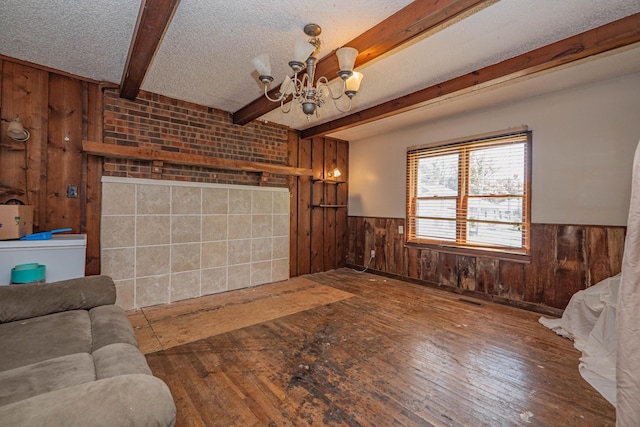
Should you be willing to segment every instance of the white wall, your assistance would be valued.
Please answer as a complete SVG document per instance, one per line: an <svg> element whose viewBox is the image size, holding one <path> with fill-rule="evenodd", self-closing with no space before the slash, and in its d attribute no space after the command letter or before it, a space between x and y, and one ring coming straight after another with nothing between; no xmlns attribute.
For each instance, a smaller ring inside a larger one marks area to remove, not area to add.
<svg viewBox="0 0 640 427"><path fill-rule="evenodd" d="M620 78L435 121L367 139L350 141L349 216L405 218L406 165L406 147L431 143L525 125L533 132L532 159L532 223L608 225L626 225L629 202L633 154L640 137L640 73Z"/></svg>

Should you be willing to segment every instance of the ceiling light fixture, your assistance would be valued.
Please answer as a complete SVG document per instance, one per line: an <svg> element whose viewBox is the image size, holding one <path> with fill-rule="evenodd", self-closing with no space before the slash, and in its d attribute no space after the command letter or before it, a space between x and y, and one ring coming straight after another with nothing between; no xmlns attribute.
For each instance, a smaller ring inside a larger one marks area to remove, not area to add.
<svg viewBox="0 0 640 427"><path fill-rule="evenodd" d="M295 43L293 59L288 63L294 73L293 77L286 76L275 99L268 96L268 87L273 80L269 58L267 54L263 54L253 59L252 63L258 72L260 81L264 84L265 97L273 102L280 102L282 111L287 114L292 107L285 109L284 105L290 96L296 101L300 103L303 111L309 121L314 113L318 118L318 109L325 103L328 96L340 112L350 111L352 98L357 94L363 75L353 70L358 52L355 48L347 47L340 48L336 52L340 69L338 75L342 80L342 90L336 95L329 85L329 80L324 76L314 79L317 59L314 55L318 52L321 42L318 37L321 32L320 26L313 24L307 24L304 28L304 32L311 38L307 41L298 38ZM349 99L347 108L343 109L339 106L337 101L345 95ZM298 73L306 69L306 73L299 77Z"/></svg>

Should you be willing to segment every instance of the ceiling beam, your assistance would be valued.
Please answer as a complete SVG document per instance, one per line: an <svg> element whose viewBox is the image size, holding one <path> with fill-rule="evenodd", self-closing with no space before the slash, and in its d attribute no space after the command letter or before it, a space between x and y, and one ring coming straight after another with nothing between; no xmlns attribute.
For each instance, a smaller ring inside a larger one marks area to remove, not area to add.
<svg viewBox="0 0 640 427"><path fill-rule="evenodd" d="M344 45L357 49L359 53L355 65L355 68L375 59L397 47L433 30L442 28L446 24L456 19L461 19L462 15L467 16L497 1L498 0L416 0L407 6L346 44ZM272 102L262 96L233 113L233 124L244 125L261 116L279 107L279 103ZM317 62L316 71L316 76L336 76L339 69L337 58L332 52ZM269 90L269 95L274 98L280 87L279 85Z"/></svg>
<svg viewBox="0 0 640 427"><path fill-rule="evenodd" d="M531 51L495 64L386 102L332 121L309 128L301 131L301 138L305 139L324 135L368 123L415 109L435 99L458 92L475 90L487 84L507 81L540 72L594 55L640 42L640 13L638 13L577 35Z"/></svg>
<svg viewBox="0 0 640 427"><path fill-rule="evenodd" d="M141 5L137 21L120 85L120 97L133 100L137 97L140 87L167 28L180 0L141 0Z"/></svg>

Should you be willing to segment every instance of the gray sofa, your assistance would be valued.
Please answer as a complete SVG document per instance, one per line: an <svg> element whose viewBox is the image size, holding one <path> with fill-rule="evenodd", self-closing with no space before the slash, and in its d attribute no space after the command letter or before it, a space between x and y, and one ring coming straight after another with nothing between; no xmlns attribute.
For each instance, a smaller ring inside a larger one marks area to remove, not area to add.
<svg viewBox="0 0 640 427"><path fill-rule="evenodd" d="M107 276L93 276L47 284L35 284L0 286L0 426L174 426L176 411L172 396L166 384L152 375L143 354L139 351L132 327L124 311L115 304L115 285Z"/></svg>

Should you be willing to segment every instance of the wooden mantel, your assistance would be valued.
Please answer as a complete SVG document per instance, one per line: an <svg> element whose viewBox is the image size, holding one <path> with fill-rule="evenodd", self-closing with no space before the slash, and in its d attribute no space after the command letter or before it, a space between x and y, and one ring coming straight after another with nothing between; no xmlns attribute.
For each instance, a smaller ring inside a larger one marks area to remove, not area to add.
<svg viewBox="0 0 640 427"><path fill-rule="evenodd" d="M206 156L163 151L143 148L106 144L99 142L83 140L82 145L83 152L93 155L111 158L131 159L134 160L159 161L177 165L188 165L216 169L242 171L248 172L269 173L278 175L297 176L313 176L312 169L283 166L270 164L210 157Z"/></svg>

